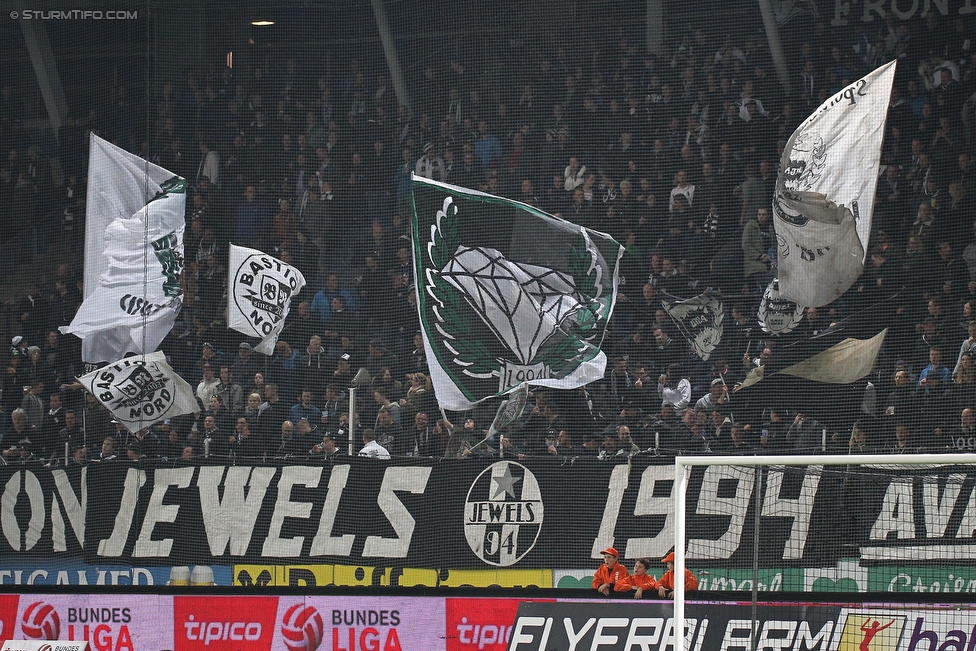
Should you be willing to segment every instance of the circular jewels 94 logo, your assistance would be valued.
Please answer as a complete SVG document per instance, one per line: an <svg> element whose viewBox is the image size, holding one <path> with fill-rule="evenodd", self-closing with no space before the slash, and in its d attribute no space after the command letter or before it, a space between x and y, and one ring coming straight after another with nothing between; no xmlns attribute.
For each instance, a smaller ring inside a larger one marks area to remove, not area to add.
<svg viewBox="0 0 976 651"><path fill-rule="evenodd" d="M270 256L259 253L255 253L245 257L233 272L231 289L237 308L246 318L247 323L255 336L264 337L270 334L276 325L284 319L290 297L304 286L304 280L296 269L285 263Z"/></svg>
<svg viewBox="0 0 976 651"><path fill-rule="evenodd" d="M535 545L541 530L544 517L544 507L538 482L530 470L518 463L507 461L499 461L486 468L473 482L467 494L464 513L464 525L465 537L472 551L487 564L503 567L513 565L523 558Z"/></svg>

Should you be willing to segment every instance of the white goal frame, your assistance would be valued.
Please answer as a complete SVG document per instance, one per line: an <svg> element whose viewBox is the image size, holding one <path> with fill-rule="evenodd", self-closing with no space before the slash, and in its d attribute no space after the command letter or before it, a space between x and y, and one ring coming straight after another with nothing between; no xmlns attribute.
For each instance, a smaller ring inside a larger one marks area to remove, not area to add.
<svg viewBox="0 0 976 651"><path fill-rule="evenodd" d="M957 453L898 455L884 454L844 455L788 455L766 456L676 456L675 461L675 482L674 501L675 521L674 574L675 578L674 597L674 613L675 651L686 651L685 630L685 589L684 580L686 539L685 535L687 490L689 478L688 469L693 466L747 466L758 467L804 465L821 465L825 466L856 465L904 466L913 464L928 465L976 464L976 454Z"/></svg>

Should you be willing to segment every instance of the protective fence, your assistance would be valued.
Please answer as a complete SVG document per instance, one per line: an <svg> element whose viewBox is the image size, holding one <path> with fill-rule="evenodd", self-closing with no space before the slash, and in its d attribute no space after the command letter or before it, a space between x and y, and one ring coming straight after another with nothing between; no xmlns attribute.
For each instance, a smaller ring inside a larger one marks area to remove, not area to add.
<svg viewBox="0 0 976 651"><path fill-rule="evenodd" d="M588 2L440 0L224 2L97 0L86 9L14 7L0 24L0 241L7 243L0 294L3 375L0 420L0 585L439 586L574 588L587 591L608 547L631 572L640 558L659 579L677 538L702 591L774 592L938 593L965 603L976 589L974 466L695 466L688 476L684 528L677 523L675 455L946 454L976 451L976 268L975 11L969 0L919 2L824 0ZM943 650L957 615L857 619L838 604L769 644L793 648L801 630L846 649L878 650L837 632L856 629L894 648ZM45 622L63 603L53 598L26 618ZM719 648L719 619L693 643ZM281 621L296 603L270 600L263 605ZM751 615L739 619L800 622L800 615ZM341 636L333 649L373 645ZM193 626L173 614L177 633Z"/></svg>

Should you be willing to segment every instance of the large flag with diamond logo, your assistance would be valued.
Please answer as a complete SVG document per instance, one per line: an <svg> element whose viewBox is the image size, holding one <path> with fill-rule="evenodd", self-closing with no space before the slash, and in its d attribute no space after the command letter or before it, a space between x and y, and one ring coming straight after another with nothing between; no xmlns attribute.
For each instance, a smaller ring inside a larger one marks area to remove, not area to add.
<svg viewBox="0 0 976 651"><path fill-rule="evenodd" d="M571 389L603 378L607 358L600 348L615 302L621 246L609 236L562 220L526 204L414 176L413 181L413 254L421 328L436 397L444 410L467 411L485 399L505 395L524 385Z"/></svg>

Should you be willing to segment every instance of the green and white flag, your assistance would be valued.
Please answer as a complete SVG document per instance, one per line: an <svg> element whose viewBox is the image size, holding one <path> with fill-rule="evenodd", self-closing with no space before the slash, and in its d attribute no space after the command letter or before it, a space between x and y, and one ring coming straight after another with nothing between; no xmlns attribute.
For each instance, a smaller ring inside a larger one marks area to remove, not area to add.
<svg viewBox="0 0 976 651"><path fill-rule="evenodd" d="M608 235L580 227L523 203L413 176L413 256L421 327L435 394L442 408L454 411L468 410L485 399L505 395L523 384L571 389L603 378L607 358L600 348L615 303L621 246Z"/></svg>
<svg viewBox="0 0 976 651"><path fill-rule="evenodd" d="M180 280L184 266L183 244L186 191L184 179L91 134L86 216L84 301L69 325L59 328L63 334L74 334L82 340L82 359L93 363L118 361L128 353L154 352L172 328L182 307L183 295Z"/></svg>

